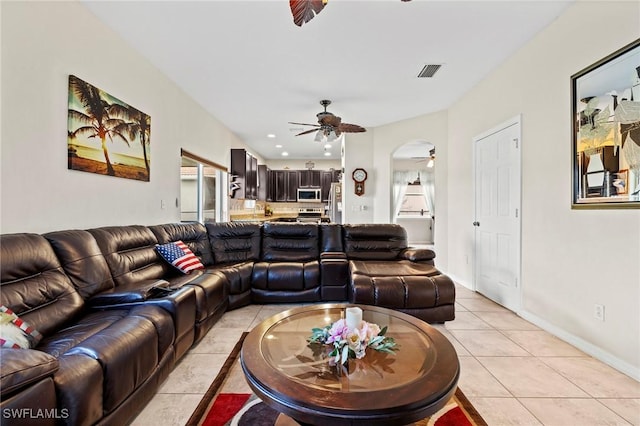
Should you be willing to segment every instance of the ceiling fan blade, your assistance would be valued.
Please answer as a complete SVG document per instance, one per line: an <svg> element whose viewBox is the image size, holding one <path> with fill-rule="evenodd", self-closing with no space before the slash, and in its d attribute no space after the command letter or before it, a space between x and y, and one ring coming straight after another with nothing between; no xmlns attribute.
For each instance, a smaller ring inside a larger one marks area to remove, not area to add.
<svg viewBox="0 0 640 426"><path fill-rule="evenodd" d="M346 123L341 123L338 127L337 131L338 130L342 132L351 133L366 132L366 129L358 125Z"/></svg>
<svg viewBox="0 0 640 426"><path fill-rule="evenodd" d="M325 5L325 1L321 0L289 0L290 7L295 25L301 27L305 23L309 22L316 15L322 11Z"/></svg>
<svg viewBox="0 0 640 426"><path fill-rule="evenodd" d="M294 136L298 136L307 134L315 132L319 131L318 130L318 128L313 128L315 129L308 130L297 134Z"/></svg>
<svg viewBox="0 0 640 426"><path fill-rule="evenodd" d="M292 122L288 122L288 124L300 125L309 126L320 127L320 126L316 124L302 123Z"/></svg>

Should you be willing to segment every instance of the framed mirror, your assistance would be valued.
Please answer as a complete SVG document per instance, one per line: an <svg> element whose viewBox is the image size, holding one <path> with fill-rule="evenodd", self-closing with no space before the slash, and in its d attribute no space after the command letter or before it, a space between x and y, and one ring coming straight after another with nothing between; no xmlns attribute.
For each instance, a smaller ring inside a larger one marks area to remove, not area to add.
<svg viewBox="0 0 640 426"><path fill-rule="evenodd" d="M585 69L571 76L573 178L572 187L572 208L640 208L640 38Z"/></svg>

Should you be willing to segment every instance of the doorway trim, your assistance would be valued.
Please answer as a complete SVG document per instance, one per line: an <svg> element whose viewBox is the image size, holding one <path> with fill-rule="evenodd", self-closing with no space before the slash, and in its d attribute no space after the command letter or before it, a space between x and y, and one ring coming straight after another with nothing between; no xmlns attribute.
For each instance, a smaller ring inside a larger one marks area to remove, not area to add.
<svg viewBox="0 0 640 426"><path fill-rule="evenodd" d="M517 126L517 135L518 153L515 166L516 168L515 174L517 178L517 196L515 201L517 212L517 253L514 259L516 263L515 268L515 276L517 292L516 306L507 307L517 313L522 309L522 272L521 268L522 264L522 210L522 114L518 114L502 123L472 138L472 183L473 205L473 223L477 223L477 215L478 207L477 203L478 191L478 184L476 175L478 158L477 147L477 143L481 140L515 125ZM477 257L478 241L478 234L474 225L473 236L472 289L477 292L478 255Z"/></svg>

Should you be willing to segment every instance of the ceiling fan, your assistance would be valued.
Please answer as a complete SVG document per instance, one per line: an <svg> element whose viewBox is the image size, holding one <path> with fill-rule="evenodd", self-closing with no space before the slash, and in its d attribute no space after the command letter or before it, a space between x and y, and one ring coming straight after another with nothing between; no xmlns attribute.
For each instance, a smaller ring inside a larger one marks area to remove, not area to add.
<svg viewBox="0 0 640 426"><path fill-rule="evenodd" d="M290 7L293 17L294 23L300 27L305 23L307 23L323 10L328 1L329 0L289 0ZM402 0L400 1L407 2L412 0Z"/></svg>
<svg viewBox="0 0 640 426"><path fill-rule="evenodd" d="M351 133L366 132L366 129L358 125L341 122L341 117L337 116L332 113L327 111L327 106L331 104L331 100L321 100L320 104L324 107L324 111L317 114L318 124L313 124L290 122L288 123L291 124L308 126L312 126L315 128L296 134L296 136L317 132L315 139L317 141L332 141L338 138L343 133Z"/></svg>
<svg viewBox="0 0 640 426"><path fill-rule="evenodd" d="M435 147L430 150L429 151L429 156L427 157L413 157L411 158L416 160L416 163L420 163L427 162L426 167L430 168L434 167L435 159Z"/></svg>

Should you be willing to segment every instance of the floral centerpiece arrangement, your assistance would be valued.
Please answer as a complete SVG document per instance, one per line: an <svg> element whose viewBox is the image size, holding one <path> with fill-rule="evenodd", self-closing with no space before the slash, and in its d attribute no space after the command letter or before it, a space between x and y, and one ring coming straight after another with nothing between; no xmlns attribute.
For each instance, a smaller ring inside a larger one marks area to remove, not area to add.
<svg viewBox="0 0 640 426"><path fill-rule="evenodd" d="M376 324L366 322L361 320L361 310L358 308L347 308L347 319L340 319L333 323L322 328L313 328L309 342L328 345L332 345L333 349L329 354L335 364L345 364L349 358L355 358L360 359L364 357L367 348L371 348L377 351L394 354L394 350L397 346L393 338L385 336L387 330L386 326L382 329Z"/></svg>

